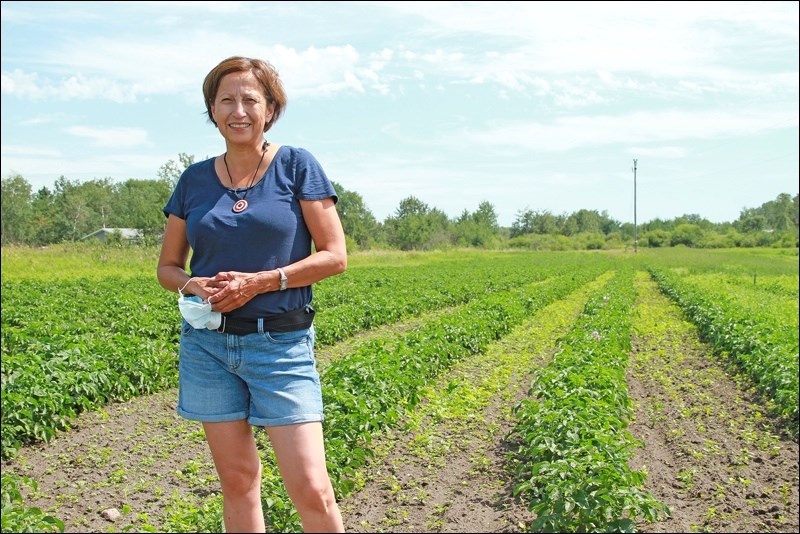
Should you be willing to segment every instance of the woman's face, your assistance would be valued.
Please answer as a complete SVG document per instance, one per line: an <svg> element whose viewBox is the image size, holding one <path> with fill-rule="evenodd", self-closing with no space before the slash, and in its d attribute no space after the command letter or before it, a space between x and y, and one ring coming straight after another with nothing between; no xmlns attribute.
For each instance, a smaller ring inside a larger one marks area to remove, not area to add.
<svg viewBox="0 0 800 534"><path fill-rule="evenodd" d="M222 78L214 101L211 107L212 115L220 132L227 141L233 143L261 143L265 125L272 117L274 105L268 102L260 84L250 72L236 72L228 74Z"/></svg>

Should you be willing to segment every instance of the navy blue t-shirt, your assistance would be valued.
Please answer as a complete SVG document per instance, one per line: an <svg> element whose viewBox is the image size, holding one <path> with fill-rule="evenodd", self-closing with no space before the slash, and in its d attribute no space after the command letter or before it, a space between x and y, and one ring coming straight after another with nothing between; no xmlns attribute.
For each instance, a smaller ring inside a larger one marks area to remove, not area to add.
<svg viewBox="0 0 800 534"><path fill-rule="evenodd" d="M241 188L234 193L222 183L214 168L214 158L193 164L184 171L163 211L166 216L173 215L185 220L188 240L192 250L189 269L192 276L210 277L222 271L254 272L272 270L298 261L312 254L312 240L304 220L299 200L319 200L331 197L337 203L338 197L333 186L319 163L307 150L283 145L279 147L263 178L249 189ZM311 303L313 295L311 286L259 294L243 306L229 313L232 317L255 318L297 309ZM232 211L233 204L245 195L248 206L241 214Z"/></svg>

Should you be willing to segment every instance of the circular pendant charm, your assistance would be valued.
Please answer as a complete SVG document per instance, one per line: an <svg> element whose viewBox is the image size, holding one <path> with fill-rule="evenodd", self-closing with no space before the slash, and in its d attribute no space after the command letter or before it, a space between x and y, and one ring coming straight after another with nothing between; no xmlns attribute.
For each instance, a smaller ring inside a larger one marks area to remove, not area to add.
<svg viewBox="0 0 800 534"><path fill-rule="evenodd" d="M233 206L232 211L236 213L240 213L242 212L247 208L248 204L246 200L242 199L239 199Z"/></svg>

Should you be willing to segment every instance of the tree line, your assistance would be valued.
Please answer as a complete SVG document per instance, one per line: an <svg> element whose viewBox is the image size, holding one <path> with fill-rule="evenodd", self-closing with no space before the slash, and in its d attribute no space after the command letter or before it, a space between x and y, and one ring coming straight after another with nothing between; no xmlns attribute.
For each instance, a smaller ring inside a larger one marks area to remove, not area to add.
<svg viewBox="0 0 800 534"><path fill-rule="evenodd" d="M798 197L784 193L758 207L742 209L738 220L715 224L697 214L688 214L668 220L655 219L638 226L613 219L604 211L584 209L568 214L555 214L547 210L519 210L511 227L500 227L494 205L484 200L473 213L466 209L453 219L439 209L428 205L413 195L401 200L395 212L382 221L377 220L360 195L333 182L340 199L337 205L351 251L374 249L426 250L466 247L491 249L518 248L557 250L678 246L718 248L768 246L798 247ZM81 241L100 228L137 228L144 244L158 244L166 221L162 210L183 170L194 162L194 157L181 153L176 160L170 160L159 168L157 179L129 179L119 183L107 178L78 182L59 176L52 189L44 187L35 192L25 178L17 173L2 179L2 245L40 246L69 241Z"/></svg>

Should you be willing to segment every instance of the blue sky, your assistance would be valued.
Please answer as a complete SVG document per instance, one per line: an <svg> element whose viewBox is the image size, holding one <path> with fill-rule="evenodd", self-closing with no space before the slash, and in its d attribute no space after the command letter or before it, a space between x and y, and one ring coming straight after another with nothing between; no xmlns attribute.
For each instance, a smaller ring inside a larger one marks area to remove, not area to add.
<svg viewBox="0 0 800 534"><path fill-rule="evenodd" d="M20 173L37 191L64 175L69 181L155 179L160 166L184 153L203 159L223 153L225 142L205 117L201 86L205 75L218 61L235 54L269 59L280 71L289 99L286 112L267 135L269 141L308 148L334 181L359 194L379 221L395 213L401 200L413 196L453 218L486 202L493 204L500 224L509 227L524 209L565 215L581 209L604 211L619 222L634 222L634 158L637 162L635 203L638 223L696 213L714 222L735 221L743 208L757 207L781 193L798 194L798 2L53 2L2 1L2 178Z"/></svg>

